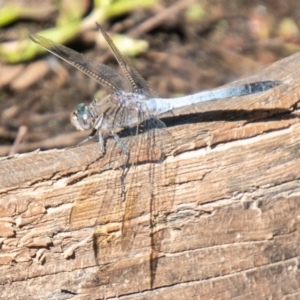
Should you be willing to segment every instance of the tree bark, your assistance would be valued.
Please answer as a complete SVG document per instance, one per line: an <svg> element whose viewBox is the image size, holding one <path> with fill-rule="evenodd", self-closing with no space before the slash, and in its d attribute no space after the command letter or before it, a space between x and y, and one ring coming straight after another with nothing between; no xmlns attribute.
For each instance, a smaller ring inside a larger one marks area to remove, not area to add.
<svg viewBox="0 0 300 300"><path fill-rule="evenodd" d="M107 142L107 153L95 163L88 164L99 155L98 144L94 143L71 149L36 152L1 159L0 164L0 293L2 299L103 299L125 296L131 299L284 299L300 298L299 273L300 240L299 227L300 206L299 163L300 128L297 112L300 90L300 53L274 64L256 75L232 84L269 80L281 80L282 84L268 91L243 97L208 102L165 115L163 119L170 127L162 133L155 134L155 141L164 148L162 152L141 142L143 149L139 154L139 164L123 171L124 155L111 139ZM124 141L129 144L137 138L128 136Z"/></svg>

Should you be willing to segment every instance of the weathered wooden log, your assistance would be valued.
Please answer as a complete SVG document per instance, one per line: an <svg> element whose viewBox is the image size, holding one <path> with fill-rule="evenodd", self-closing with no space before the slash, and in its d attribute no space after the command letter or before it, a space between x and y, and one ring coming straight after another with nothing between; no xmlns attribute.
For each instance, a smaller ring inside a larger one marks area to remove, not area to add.
<svg viewBox="0 0 300 300"><path fill-rule="evenodd" d="M154 135L157 142L164 145L163 154L144 146L137 167L130 167L122 178L124 157L111 139L107 144L107 153L95 163L88 164L99 155L99 146L95 143L71 149L30 153L0 160L0 294L2 299L104 299L125 296L131 299L268 299L299 298L300 214L300 149L300 128L297 112L300 90L300 53L272 65L261 73L231 85L264 80L281 80L282 84L268 91L243 97L203 103L193 107L193 115L185 109L178 110L179 118L167 114L164 119L169 126L168 133ZM136 137L126 137L124 141L132 141Z"/></svg>

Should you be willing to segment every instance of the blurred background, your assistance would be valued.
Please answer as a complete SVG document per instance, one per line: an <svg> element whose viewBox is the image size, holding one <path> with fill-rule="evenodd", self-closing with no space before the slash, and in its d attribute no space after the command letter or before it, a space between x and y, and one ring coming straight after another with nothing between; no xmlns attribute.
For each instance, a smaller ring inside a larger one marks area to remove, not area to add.
<svg viewBox="0 0 300 300"><path fill-rule="evenodd" d="M61 148L74 145L90 134L77 132L69 122L70 112L81 102L90 103L95 97L99 99L109 92L88 77L71 66L47 53L28 38L29 34L36 33L88 55L93 61L107 64L118 70L118 65L95 26L95 20L108 32L121 52L129 58L130 62L162 97L174 97L189 94L219 86L254 73L282 58L300 50L300 0L255 0L251 1L223 0L45 0L0 0L0 156L4 156L41 149Z"/></svg>

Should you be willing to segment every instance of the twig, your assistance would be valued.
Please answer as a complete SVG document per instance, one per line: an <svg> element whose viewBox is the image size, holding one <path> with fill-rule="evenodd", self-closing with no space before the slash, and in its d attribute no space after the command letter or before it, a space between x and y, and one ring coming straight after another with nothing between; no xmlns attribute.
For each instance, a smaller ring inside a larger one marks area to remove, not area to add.
<svg viewBox="0 0 300 300"><path fill-rule="evenodd" d="M10 150L9 152L9 156L13 155L18 152L19 147L23 139L27 132L27 126L22 125L22 126L19 127L18 133L13 145Z"/></svg>
<svg viewBox="0 0 300 300"><path fill-rule="evenodd" d="M185 8L192 4L195 0L182 0L177 2L173 5L169 7L168 7L161 12L155 15L151 18L142 23L134 29L130 31L128 33L130 37L136 38L142 35L143 33L148 32L155 28L162 23L167 19L173 18Z"/></svg>

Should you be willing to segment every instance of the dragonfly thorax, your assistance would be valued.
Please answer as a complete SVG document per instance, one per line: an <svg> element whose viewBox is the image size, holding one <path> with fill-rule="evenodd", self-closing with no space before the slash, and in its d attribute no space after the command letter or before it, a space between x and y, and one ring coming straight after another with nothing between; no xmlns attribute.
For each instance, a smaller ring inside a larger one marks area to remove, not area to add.
<svg viewBox="0 0 300 300"><path fill-rule="evenodd" d="M140 93L132 92L124 92L121 91L114 93L111 98L111 100L121 106L125 107L130 110L141 111L146 111L147 109L145 105L145 101L149 99L147 96Z"/></svg>

